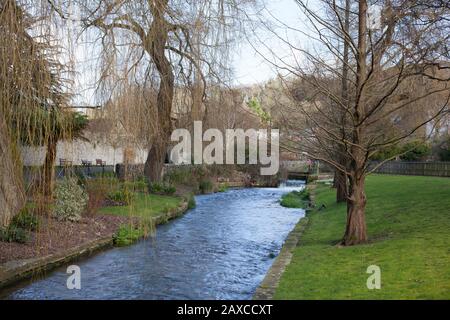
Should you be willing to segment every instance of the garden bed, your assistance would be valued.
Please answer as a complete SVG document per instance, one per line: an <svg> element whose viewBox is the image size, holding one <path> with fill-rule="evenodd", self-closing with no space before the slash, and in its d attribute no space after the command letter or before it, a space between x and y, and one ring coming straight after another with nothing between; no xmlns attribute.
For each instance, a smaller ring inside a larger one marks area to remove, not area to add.
<svg viewBox="0 0 450 320"><path fill-rule="evenodd" d="M129 206L122 206L104 207L98 215L90 218L84 217L78 222L65 222L50 218L42 217L37 231L30 232L30 238L26 243L0 242L0 288L30 276L39 271L48 271L64 263L68 263L86 254L112 245L118 230L125 225L136 225L150 218L155 225L162 224L183 214L188 208L188 202L181 197L161 196L149 194L137 194L135 203Z"/></svg>
<svg viewBox="0 0 450 320"><path fill-rule="evenodd" d="M126 217L115 216L111 215L100 215L93 218L84 218L79 222L75 223L59 221L55 219L47 218L41 218L41 224L38 231L30 233L30 239L27 243L3 242L0 241L0 264L13 260L18 260L34 258L60 252L76 246L101 238L114 235L119 225L128 220Z"/></svg>

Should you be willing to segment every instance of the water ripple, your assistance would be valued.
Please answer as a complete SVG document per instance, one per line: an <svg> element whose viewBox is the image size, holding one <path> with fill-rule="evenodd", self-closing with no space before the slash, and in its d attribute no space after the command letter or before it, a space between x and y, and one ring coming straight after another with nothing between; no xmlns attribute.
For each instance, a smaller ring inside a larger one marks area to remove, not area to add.
<svg viewBox="0 0 450 320"><path fill-rule="evenodd" d="M282 208L278 201L281 194L300 187L289 184L287 188L263 188L232 190L219 194L196 196L197 207L178 219L158 228L155 239L142 241L129 247L112 249L77 263L81 269L81 290L70 290L66 288L67 275L62 267L49 274L46 278L30 283L17 285L7 298L14 299L250 299L252 295L278 253L286 236L304 214L303 210Z"/></svg>

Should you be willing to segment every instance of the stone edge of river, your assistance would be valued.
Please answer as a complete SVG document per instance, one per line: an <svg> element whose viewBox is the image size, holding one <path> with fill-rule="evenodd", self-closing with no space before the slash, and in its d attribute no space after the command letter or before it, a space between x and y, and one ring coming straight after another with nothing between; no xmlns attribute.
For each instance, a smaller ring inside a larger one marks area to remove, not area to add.
<svg viewBox="0 0 450 320"><path fill-rule="evenodd" d="M307 216L301 218L301 219L287 237L282 247L280 252L261 283L257 288L253 296L253 300L272 300L282 275L291 261L294 249L298 246L301 236L307 227L309 220ZM307 189L314 190L315 184L307 185ZM314 195L310 194L310 201L314 203Z"/></svg>
<svg viewBox="0 0 450 320"><path fill-rule="evenodd" d="M10 261L0 265L0 289L13 285L18 282L35 276L39 276L56 268L62 265L76 260L82 257L88 256L101 250L113 247L113 233L109 236L93 240L61 252L41 257L22 260ZM154 218L155 225L160 225L183 215L188 209L188 201L183 201L181 205L174 209L160 215Z"/></svg>

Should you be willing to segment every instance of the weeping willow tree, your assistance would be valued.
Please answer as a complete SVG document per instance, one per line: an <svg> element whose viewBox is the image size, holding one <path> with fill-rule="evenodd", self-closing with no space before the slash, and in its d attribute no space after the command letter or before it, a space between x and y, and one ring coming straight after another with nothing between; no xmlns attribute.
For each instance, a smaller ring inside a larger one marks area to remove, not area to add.
<svg viewBox="0 0 450 320"><path fill-rule="evenodd" d="M174 1L162 0L149 1L145 0L75 0L71 2L54 0L48 0L61 18L68 20L78 19L84 31L93 37L92 43L100 48L100 84L101 91L110 91L105 96L114 96L113 91L124 87L121 83L135 82L149 90L154 88L156 92L156 102L147 101L147 109L152 111L153 127L152 137L145 166L145 173L148 179L154 181L160 180L173 126L172 111L180 88L192 89L191 106L192 119L202 119L207 89L211 82L224 80L229 51L229 45L241 28L245 17L244 10L254 5L257 0L210 0L194 1L178 0Z"/></svg>
<svg viewBox="0 0 450 320"><path fill-rule="evenodd" d="M11 220L25 205L28 199L25 192L20 151L20 144L41 144L52 145L54 138L58 139L71 130L67 124L67 117L55 117L66 104L68 96L65 92L64 81L62 77L62 70L63 66L55 57L55 47L47 33L42 33L39 29L48 17L43 9L30 1L3 0L0 5L0 36L2 40L0 44L0 209L0 226L7 226ZM52 188L51 175L50 180L42 179L45 189ZM44 175L48 167L44 166Z"/></svg>
<svg viewBox="0 0 450 320"><path fill-rule="evenodd" d="M40 131L39 135L28 136L28 128L29 124L21 122L22 127L16 129L21 133L20 142L25 145L38 146L45 146L45 155L44 162L40 170L38 185L38 191L42 194L43 198L47 204L53 201L54 177L55 172L54 168L57 150L57 145L60 140L88 140L83 135L83 130L87 127L88 121L87 116L78 112L69 111L68 108L60 104L55 104L51 105L46 105L37 109L29 116L33 118L35 129Z"/></svg>

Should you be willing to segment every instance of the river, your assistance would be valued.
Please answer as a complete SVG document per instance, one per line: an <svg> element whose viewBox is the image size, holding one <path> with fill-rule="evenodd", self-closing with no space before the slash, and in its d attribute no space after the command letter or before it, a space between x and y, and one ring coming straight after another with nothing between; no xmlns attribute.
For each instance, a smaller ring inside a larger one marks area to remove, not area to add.
<svg viewBox="0 0 450 320"><path fill-rule="evenodd" d="M197 206L181 217L157 228L156 236L127 247L114 248L73 263L79 266L81 271L81 289L68 290L66 283L69 276L66 272L67 265L47 274L43 279L23 282L8 291L6 299L250 299L278 254L285 239L305 212L300 209L290 209L279 206L279 199L283 193L302 188L300 184L290 182L279 188L257 188L233 189L226 192L207 195L196 196Z"/></svg>

